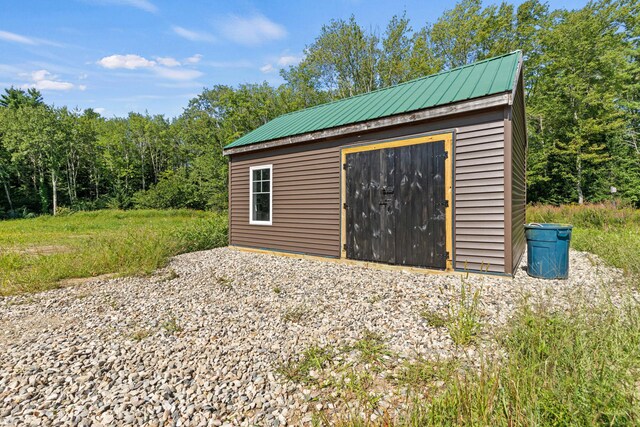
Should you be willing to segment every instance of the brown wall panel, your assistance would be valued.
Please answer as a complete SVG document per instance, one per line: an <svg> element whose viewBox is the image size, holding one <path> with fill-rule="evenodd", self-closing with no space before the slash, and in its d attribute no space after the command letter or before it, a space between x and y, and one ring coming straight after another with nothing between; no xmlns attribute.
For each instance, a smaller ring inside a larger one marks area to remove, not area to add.
<svg viewBox="0 0 640 427"><path fill-rule="evenodd" d="M458 152L456 158L457 161L481 158L487 156L504 156L504 151L503 147L498 149L490 150L480 150L475 152L471 152L463 153Z"/></svg>
<svg viewBox="0 0 640 427"><path fill-rule="evenodd" d="M496 178L486 178L481 181L473 179L464 180L460 179L458 183L458 188L471 187L475 187L487 185L504 185L504 177L498 177Z"/></svg>
<svg viewBox="0 0 640 427"><path fill-rule="evenodd" d="M504 119L502 109L495 109L345 137L232 155L230 159L230 205L231 217L230 244L235 245L340 257L340 149L345 146L409 136L442 130L455 132L455 184L454 250L457 269L477 269L504 272ZM273 164L273 217L271 226L249 225L249 166Z"/></svg>

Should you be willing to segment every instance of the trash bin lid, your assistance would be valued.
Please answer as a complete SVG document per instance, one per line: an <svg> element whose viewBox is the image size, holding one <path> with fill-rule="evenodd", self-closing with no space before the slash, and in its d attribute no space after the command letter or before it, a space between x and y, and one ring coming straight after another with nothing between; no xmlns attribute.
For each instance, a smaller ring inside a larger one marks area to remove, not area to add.
<svg viewBox="0 0 640 427"><path fill-rule="evenodd" d="M568 224L550 223L528 223L530 224L525 224L525 229L538 229L559 230L569 230L573 228L573 225Z"/></svg>

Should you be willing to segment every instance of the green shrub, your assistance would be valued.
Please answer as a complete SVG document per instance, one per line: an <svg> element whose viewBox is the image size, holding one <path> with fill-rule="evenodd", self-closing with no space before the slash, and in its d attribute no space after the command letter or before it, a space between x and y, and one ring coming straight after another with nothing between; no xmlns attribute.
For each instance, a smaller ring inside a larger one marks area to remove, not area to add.
<svg viewBox="0 0 640 427"><path fill-rule="evenodd" d="M202 208L193 202L197 188L194 183L190 180L184 170L174 171L170 170L163 173L158 183L151 186L147 191L143 190L136 192L133 196L133 205L138 208L153 209Z"/></svg>
<svg viewBox="0 0 640 427"><path fill-rule="evenodd" d="M133 204L136 208L159 209L188 209L211 210L225 210L227 205L226 176L226 167L221 170L211 169L211 165L217 162L211 159L210 163L206 162L204 158L199 158L188 171L184 168L164 172L157 183L145 191L138 191L133 196Z"/></svg>
<svg viewBox="0 0 640 427"><path fill-rule="evenodd" d="M226 213L216 214L211 218L195 220L187 226L176 231L174 235L181 253L205 250L219 247L226 246L228 241L228 223Z"/></svg>
<svg viewBox="0 0 640 427"><path fill-rule="evenodd" d="M106 202L106 208L116 210L125 209L123 210L129 209L133 207L133 203L131 195L126 190L121 187L116 187L111 195Z"/></svg>

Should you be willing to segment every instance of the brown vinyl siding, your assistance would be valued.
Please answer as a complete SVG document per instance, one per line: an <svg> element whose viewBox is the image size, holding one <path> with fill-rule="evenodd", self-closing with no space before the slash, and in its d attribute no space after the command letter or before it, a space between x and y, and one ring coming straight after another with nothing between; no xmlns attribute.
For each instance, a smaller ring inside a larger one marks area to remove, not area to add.
<svg viewBox="0 0 640 427"><path fill-rule="evenodd" d="M230 244L235 245L340 257L340 149L345 146L439 131L455 131L455 144L454 251L456 268L474 270L487 269L493 272L504 272L504 124L503 108L428 121L423 123L329 140L291 145L233 155L230 159L230 207L231 217ZM249 225L249 166L273 164L273 226Z"/></svg>
<svg viewBox="0 0 640 427"><path fill-rule="evenodd" d="M527 142L524 97L523 80L522 74L520 74L516 88L511 117L512 123L512 169L511 173L512 179L512 189L511 193L512 211L511 231L512 239L512 253L511 253L513 269L515 271L525 250L526 242L523 224L526 222L526 154Z"/></svg>
<svg viewBox="0 0 640 427"><path fill-rule="evenodd" d="M268 156L263 153L249 153L245 155L230 156L232 166L230 192L232 229L230 235L231 245L249 246L328 256L339 256L340 234L340 179L339 148L334 144L315 143L302 146L295 146L271 150ZM273 192L272 225L249 225L249 167L273 164L272 188Z"/></svg>
<svg viewBox="0 0 640 427"><path fill-rule="evenodd" d="M504 224L504 121L502 116L496 116L494 120L470 126L460 127L456 135L455 174L456 187L455 192L455 267L459 269L479 270L484 269L494 272L504 272Z"/></svg>

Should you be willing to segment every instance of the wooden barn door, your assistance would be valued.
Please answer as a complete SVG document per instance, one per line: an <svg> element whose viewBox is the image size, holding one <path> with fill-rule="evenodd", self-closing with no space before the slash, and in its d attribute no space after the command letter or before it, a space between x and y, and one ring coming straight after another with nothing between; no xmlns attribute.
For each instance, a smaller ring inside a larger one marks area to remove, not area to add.
<svg viewBox="0 0 640 427"><path fill-rule="evenodd" d="M446 230L445 161L446 157L444 140L434 142L350 153L346 155L346 217L346 256L351 259L439 269L445 269L448 255L446 251Z"/></svg>
<svg viewBox="0 0 640 427"><path fill-rule="evenodd" d="M392 148L354 153L346 156L346 178L347 208L346 212L347 246L347 256L352 259L390 263L395 265L395 239L396 227L393 212L395 175L394 170L395 154Z"/></svg>

